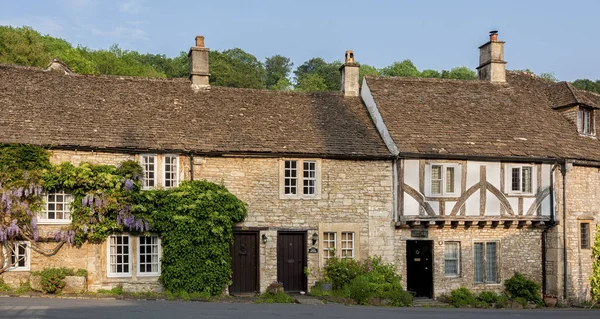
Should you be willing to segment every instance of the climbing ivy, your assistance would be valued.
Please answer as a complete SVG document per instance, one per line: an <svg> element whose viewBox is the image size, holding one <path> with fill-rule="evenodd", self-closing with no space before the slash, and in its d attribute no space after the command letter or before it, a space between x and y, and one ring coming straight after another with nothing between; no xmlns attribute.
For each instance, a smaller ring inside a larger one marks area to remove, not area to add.
<svg viewBox="0 0 600 319"><path fill-rule="evenodd" d="M125 161L117 166L83 163L77 166L70 163L50 165L48 151L38 147L25 145L0 145L0 167L4 169L0 174L0 212L4 217L0 219L0 243L9 251L9 255L0 254L0 259L10 257L10 248L16 240L31 240L33 249L45 255L55 254L64 243L79 246L86 242L103 242L110 234L119 233L143 234L154 233L161 237L163 250L161 282L166 289L173 292L202 292L214 295L220 293L231 277L231 259L229 250L233 239L233 225L246 217L246 206L224 187L204 181L182 182L178 188L141 191L142 167L135 161ZM52 251L43 251L36 245L38 238L37 213L41 211L43 191L63 190L72 194L71 215L72 223L52 233L43 235L54 237L58 244ZM0 267L0 273L10 266Z"/></svg>
<svg viewBox="0 0 600 319"><path fill-rule="evenodd" d="M600 300L600 224L596 226L596 233L594 245L592 249L593 264L592 269L592 275L590 281L592 301L593 299L595 302Z"/></svg>

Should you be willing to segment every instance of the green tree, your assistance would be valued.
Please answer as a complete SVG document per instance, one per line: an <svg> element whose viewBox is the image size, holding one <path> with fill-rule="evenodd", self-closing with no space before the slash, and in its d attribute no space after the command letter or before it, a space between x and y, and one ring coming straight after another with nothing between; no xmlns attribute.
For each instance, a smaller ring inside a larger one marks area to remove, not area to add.
<svg viewBox="0 0 600 319"><path fill-rule="evenodd" d="M600 80L594 81L587 79L578 79L571 83L574 87L579 89L586 90L598 93L600 94Z"/></svg>
<svg viewBox="0 0 600 319"><path fill-rule="evenodd" d="M339 68L341 65L341 61L336 61L329 63L318 57L316 58L312 58L301 65L294 71L296 84L296 88L302 90L306 89L306 83L311 83L315 84L317 77L311 76L309 80L302 79L309 75L316 75L321 78L325 86L327 91L336 91L340 90L340 84L341 78Z"/></svg>
<svg viewBox="0 0 600 319"><path fill-rule="evenodd" d="M13 64L42 67L46 65L50 60L50 56L44 47L44 44L41 40L41 36L38 32L31 28L26 26L21 28L15 28L8 26L0 26L0 63Z"/></svg>
<svg viewBox="0 0 600 319"><path fill-rule="evenodd" d="M443 70L441 76L442 78L451 79L473 80L477 80L477 76L475 72L467 67L457 67L453 68L449 71Z"/></svg>
<svg viewBox="0 0 600 319"><path fill-rule="evenodd" d="M428 69L421 71L420 77L425 78L441 78L442 76L442 75L439 71L435 70Z"/></svg>
<svg viewBox="0 0 600 319"><path fill-rule="evenodd" d="M395 62L391 65L383 68L381 71L383 75L388 76L411 77L419 77L420 73L416 67L411 60L406 59L400 62Z"/></svg>
<svg viewBox="0 0 600 319"><path fill-rule="evenodd" d="M329 89L326 84L324 79L318 74L309 73L302 76L296 84L295 89L299 91L308 91L312 92L317 91L328 91Z"/></svg>
<svg viewBox="0 0 600 319"><path fill-rule="evenodd" d="M220 52L215 50L209 53L210 68L210 83L214 85L221 86L244 88L254 88L258 89L265 88L265 71L261 62L257 60L255 56L248 53L239 48L235 48Z"/></svg>
<svg viewBox="0 0 600 319"><path fill-rule="evenodd" d="M269 89L283 91L288 91L292 89L292 84L290 80L286 78L281 78L277 83L269 88Z"/></svg>
<svg viewBox="0 0 600 319"><path fill-rule="evenodd" d="M265 63L265 71L266 75L265 82L267 89L277 89L278 85L276 84L284 85L285 83L284 79L287 80L292 68L293 64L289 58L279 55L274 55L274 56L266 58Z"/></svg>
<svg viewBox="0 0 600 319"><path fill-rule="evenodd" d="M558 80L553 73L549 72L551 73L541 73L539 76L540 78L554 82L558 82Z"/></svg>
<svg viewBox="0 0 600 319"><path fill-rule="evenodd" d="M362 83L363 79L363 78L365 75L372 76L377 76L381 75L381 72L379 70L372 66L365 64L360 64L359 73L359 83Z"/></svg>

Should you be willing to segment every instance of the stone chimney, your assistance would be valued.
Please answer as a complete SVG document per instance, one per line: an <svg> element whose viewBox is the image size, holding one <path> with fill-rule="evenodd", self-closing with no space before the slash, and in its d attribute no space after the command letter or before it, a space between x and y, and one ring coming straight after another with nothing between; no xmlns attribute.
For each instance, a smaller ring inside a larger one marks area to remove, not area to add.
<svg viewBox="0 0 600 319"><path fill-rule="evenodd" d="M506 82L506 61L504 61L504 41L498 41L498 31L490 31L490 41L479 47L480 51L480 58L479 65L477 68L479 80L489 81L495 83L502 83Z"/></svg>
<svg viewBox="0 0 600 319"><path fill-rule="evenodd" d="M344 96L359 96L359 64L354 62L354 54L352 50L347 50L345 54L345 63L340 67L341 79L341 91L344 92Z"/></svg>
<svg viewBox="0 0 600 319"><path fill-rule="evenodd" d="M190 48L188 55L189 59L190 71L189 79L190 78L192 87L196 89L205 88L209 88L209 48L204 47L204 36L196 36L196 45Z"/></svg>

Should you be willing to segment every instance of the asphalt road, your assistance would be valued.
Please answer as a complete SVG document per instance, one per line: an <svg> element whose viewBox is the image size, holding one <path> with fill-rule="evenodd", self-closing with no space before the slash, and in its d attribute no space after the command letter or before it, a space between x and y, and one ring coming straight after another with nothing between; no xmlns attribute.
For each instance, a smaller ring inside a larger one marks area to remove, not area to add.
<svg viewBox="0 0 600 319"><path fill-rule="evenodd" d="M277 304L208 303L200 302L154 301L100 300L52 299L48 298L0 298L0 318L58 318L62 319L77 318L185 318L253 318L260 319L303 318L361 318L428 318L463 319L468 318L505 319L516 318L520 319L533 318L542 318L546 319L561 318L577 319L582 318L600 318L600 311L573 309L539 310L491 310L469 309L425 308L399 308L347 306L336 304L319 305Z"/></svg>

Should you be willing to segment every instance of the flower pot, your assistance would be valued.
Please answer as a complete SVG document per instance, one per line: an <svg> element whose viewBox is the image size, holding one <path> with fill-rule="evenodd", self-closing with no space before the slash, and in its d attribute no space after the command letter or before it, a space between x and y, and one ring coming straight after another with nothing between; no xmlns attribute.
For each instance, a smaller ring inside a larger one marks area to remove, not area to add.
<svg viewBox="0 0 600 319"><path fill-rule="evenodd" d="M544 301L547 307L555 307L557 303L558 299L557 297L544 297Z"/></svg>

